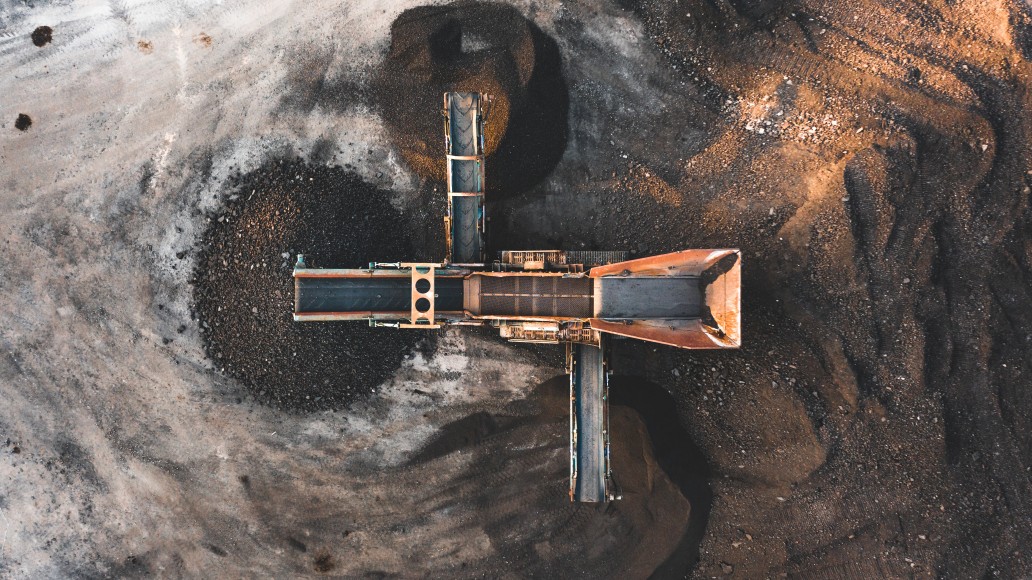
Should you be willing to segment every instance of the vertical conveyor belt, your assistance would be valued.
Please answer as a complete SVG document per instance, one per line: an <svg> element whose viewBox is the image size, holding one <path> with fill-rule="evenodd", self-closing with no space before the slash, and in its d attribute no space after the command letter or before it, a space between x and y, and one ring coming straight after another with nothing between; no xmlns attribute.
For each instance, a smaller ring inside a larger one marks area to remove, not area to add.
<svg viewBox="0 0 1032 580"><path fill-rule="evenodd" d="M607 381L603 357L603 349L598 346L583 344L574 344L571 377L572 404L571 413L571 486L574 500L582 502L604 502L607 498L608 453L607 434Z"/></svg>
<svg viewBox="0 0 1032 580"><path fill-rule="evenodd" d="M484 201L483 166L483 121L481 113L481 95L477 93L449 93L446 101L447 109L449 146L448 157L449 204L448 213L450 222L449 243L449 260L454 263L479 263L483 261L483 205Z"/></svg>

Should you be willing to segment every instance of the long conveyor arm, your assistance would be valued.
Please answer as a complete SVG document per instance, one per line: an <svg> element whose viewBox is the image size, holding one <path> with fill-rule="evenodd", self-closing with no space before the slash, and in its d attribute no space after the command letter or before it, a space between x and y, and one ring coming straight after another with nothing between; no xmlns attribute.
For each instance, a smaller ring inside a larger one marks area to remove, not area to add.
<svg viewBox="0 0 1032 580"><path fill-rule="evenodd" d="M594 344L572 344L571 392L571 495L573 500L583 502L603 502L609 500L608 382L603 348Z"/></svg>

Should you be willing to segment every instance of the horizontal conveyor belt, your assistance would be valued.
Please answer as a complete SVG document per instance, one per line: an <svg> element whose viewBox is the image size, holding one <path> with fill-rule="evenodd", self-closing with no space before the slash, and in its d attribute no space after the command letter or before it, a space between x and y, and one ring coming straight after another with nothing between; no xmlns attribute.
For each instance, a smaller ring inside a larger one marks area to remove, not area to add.
<svg viewBox="0 0 1032 580"><path fill-rule="evenodd" d="M295 313L331 312L410 312L411 302L411 278L407 276L379 276L375 277L301 277L295 279ZM435 310L440 311L461 311L463 302L463 282L461 278L436 277L435 282Z"/></svg>

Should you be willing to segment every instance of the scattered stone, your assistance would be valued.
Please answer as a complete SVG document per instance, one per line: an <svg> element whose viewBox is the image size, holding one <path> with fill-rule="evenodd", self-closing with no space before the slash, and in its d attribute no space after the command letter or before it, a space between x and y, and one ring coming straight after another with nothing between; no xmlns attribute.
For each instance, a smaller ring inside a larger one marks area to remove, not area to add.
<svg viewBox="0 0 1032 580"><path fill-rule="evenodd" d="M51 27L47 26L40 26L35 29L31 35L32 43L39 48L44 46L52 41L52 35L53 31Z"/></svg>

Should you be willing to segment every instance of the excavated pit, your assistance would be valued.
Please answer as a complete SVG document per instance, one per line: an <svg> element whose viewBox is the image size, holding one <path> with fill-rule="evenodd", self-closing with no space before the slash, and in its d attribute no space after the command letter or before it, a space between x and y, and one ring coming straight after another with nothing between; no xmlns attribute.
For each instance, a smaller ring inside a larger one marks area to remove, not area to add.
<svg viewBox="0 0 1032 580"><path fill-rule="evenodd" d="M370 260L399 261L411 254L409 240L397 231L401 218L383 192L343 169L315 166L296 161L275 161L239 178L229 191L223 209L207 218L211 221L203 238L194 278L195 305L208 355L217 370L240 380L257 400L282 408L304 412L344 407L386 380L421 338L417 333L367 327L364 323L294 322L292 318L294 292L291 272L298 252L304 253L310 266L365 267Z"/></svg>

